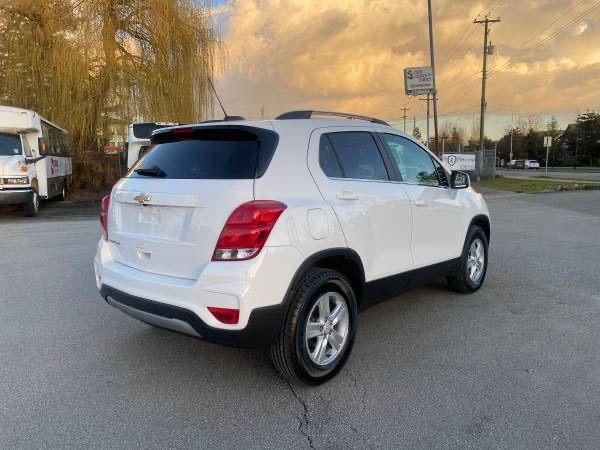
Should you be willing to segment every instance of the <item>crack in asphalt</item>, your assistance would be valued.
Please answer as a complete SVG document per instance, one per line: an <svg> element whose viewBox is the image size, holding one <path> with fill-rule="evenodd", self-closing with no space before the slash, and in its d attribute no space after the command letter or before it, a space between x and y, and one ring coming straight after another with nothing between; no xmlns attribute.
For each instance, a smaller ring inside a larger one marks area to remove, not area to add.
<svg viewBox="0 0 600 450"><path fill-rule="evenodd" d="M299 426L298 430L307 440L309 444L310 448L315 448L313 440L313 437L309 434L308 430L310 419L310 413L307 405L305 400L298 394L289 380L282 376L281 375L282 380L286 383L293 395L301 405L303 409L303 413L302 416L297 416L299 422Z"/></svg>

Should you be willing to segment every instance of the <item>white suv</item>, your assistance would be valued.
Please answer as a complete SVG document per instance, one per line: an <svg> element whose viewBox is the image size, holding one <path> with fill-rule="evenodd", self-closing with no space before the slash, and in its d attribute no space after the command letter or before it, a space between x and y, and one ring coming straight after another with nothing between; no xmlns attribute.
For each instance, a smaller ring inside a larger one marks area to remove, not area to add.
<svg viewBox="0 0 600 450"><path fill-rule="evenodd" d="M165 128L154 132L150 149L102 202L101 222L103 230L94 263L98 289L109 304L144 322L223 344L244 347L269 347L274 366L286 377L297 377L309 383L320 383L336 375L350 355L357 330L357 312L372 302L388 298L438 277L446 277L451 288L468 294L480 288L486 275L490 229L489 211L481 195L471 190L467 173L446 171L437 157L412 138L377 119L346 114L297 110L267 121L225 121ZM316 115L343 116L343 119L315 119Z"/></svg>

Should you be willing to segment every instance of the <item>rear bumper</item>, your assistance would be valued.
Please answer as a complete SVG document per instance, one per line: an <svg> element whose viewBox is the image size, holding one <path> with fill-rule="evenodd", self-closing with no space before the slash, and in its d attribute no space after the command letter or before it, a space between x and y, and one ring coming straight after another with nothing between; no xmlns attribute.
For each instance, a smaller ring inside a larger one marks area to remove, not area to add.
<svg viewBox="0 0 600 450"><path fill-rule="evenodd" d="M148 272L122 264L113 257L113 243L105 241L102 237L99 242L94 265L97 286L102 296L112 305L126 313L143 321L221 344L244 347L258 347L268 345L280 332L286 310L285 298L295 272L302 262L302 256L295 247L264 247L258 256L250 260L235 262L208 262L197 279L182 279ZM212 307L239 309L239 320L237 324L225 324L218 321L208 309Z"/></svg>
<svg viewBox="0 0 600 450"><path fill-rule="evenodd" d="M0 189L0 205L16 204L20 204L27 203L31 198L33 192L31 188L27 188L23 189Z"/></svg>
<svg viewBox="0 0 600 450"><path fill-rule="evenodd" d="M285 308L283 304L254 309L250 314L246 327L241 330L227 330L215 328L208 325L193 312L187 309L134 296L105 285L100 288L101 295L110 304L127 314L144 322L202 339L213 343L236 347L257 348L267 346L274 342L280 332L284 322Z"/></svg>

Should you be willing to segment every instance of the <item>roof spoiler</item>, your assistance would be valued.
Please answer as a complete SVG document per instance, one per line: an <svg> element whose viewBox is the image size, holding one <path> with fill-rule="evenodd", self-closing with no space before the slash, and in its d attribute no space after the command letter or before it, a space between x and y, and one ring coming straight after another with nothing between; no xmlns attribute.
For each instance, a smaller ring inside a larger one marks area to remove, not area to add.
<svg viewBox="0 0 600 450"><path fill-rule="evenodd" d="M380 119L366 116L348 113L324 111L310 110L299 110L297 111L292 111L284 113L275 118L275 120L282 120L305 119L311 119L313 115L329 116L345 118L347 119L362 120L387 126L391 126L388 123Z"/></svg>
<svg viewBox="0 0 600 450"><path fill-rule="evenodd" d="M244 117L240 116L229 116L229 115L222 118L224 119L206 120L199 123L215 123L219 122L238 121L242 121L246 120Z"/></svg>

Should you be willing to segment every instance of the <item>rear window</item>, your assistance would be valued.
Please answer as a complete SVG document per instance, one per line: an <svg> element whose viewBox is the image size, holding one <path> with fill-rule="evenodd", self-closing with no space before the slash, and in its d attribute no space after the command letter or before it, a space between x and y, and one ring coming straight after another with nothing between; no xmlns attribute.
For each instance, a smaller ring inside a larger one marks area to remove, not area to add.
<svg viewBox="0 0 600 450"><path fill-rule="evenodd" d="M177 134L172 131L153 136L152 144L145 155L133 167L128 176L133 177L147 177L135 172L144 169L159 168L162 172L160 177L172 179L252 179L263 175L272 157L277 143L277 134L271 131L249 127L225 127L213 128L204 127Z"/></svg>

